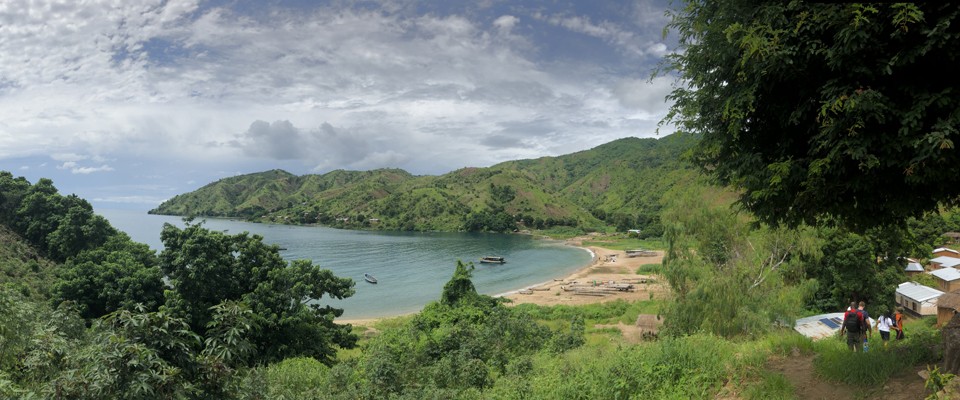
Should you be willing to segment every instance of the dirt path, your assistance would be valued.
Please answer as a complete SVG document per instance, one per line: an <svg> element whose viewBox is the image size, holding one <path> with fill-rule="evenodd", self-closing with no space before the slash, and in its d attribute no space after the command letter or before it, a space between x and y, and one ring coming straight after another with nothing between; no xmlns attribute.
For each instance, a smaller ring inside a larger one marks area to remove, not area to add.
<svg viewBox="0 0 960 400"><path fill-rule="evenodd" d="M881 387L863 388L840 383L829 382L817 376L813 364L814 355L794 355L787 357L780 357L769 360L767 367L771 371L782 373L793 386L798 399L805 400L838 399L863 399L920 400L926 397L923 380L917 375L916 371L893 376Z"/></svg>

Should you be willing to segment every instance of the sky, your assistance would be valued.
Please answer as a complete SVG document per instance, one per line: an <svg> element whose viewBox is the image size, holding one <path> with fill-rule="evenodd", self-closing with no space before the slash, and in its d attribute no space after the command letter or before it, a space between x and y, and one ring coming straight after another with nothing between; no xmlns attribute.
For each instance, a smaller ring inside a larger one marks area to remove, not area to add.
<svg viewBox="0 0 960 400"><path fill-rule="evenodd" d="M280 168L298 175L344 170L400 168L417 175L439 175L464 167L487 167L503 161L562 155L584 150L624 137L661 137L673 132L669 125L656 130L670 105L665 99L675 82L668 75L650 79L652 70L676 47L676 37L664 36L666 1L580 0L369 1L193 0L5 0L0 3L0 169L34 182L41 177L51 178L62 194L74 193L101 208L150 209L172 197L228 176Z"/></svg>

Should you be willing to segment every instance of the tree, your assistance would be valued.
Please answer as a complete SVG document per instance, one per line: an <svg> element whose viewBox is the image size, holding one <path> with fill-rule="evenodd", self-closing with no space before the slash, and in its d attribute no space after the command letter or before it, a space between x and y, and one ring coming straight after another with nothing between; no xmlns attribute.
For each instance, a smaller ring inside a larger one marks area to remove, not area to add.
<svg viewBox="0 0 960 400"><path fill-rule="evenodd" d="M58 280L54 285L54 302L73 301L79 305L82 316L89 319L97 318L121 309L132 310L138 304L150 311L156 310L163 302L164 285L155 254L147 245L134 242L125 234L120 233L113 236L102 246L96 249L84 251L64 264Z"/></svg>
<svg viewBox="0 0 960 400"><path fill-rule="evenodd" d="M201 225L188 223L184 230L166 223L160 236L165 248L160 255L160 267L169 278L174 290L167 292L165 308L186 319L195 330L208 325L213 315L211 307L226 301L243 301L253 312L253 320L259 328L251 330L251 340L259 356L258 361L274 361L293 356L309 356L328 364L333 362L337 346L348 348L355 346L357 337L350 332L351 325L334 324L334 318L342 315L343 310L320 304L323 296L340 299L352 296L354 283L351 279L336 277L331 271L319 268L306 260L299 260L289 263L282 259L277 246L264 244L261 236L245 233L230 235L205 229Z"/></svg>
<svg viewBox="0 0 960 400"><path fill-rule="evenodd" d="M698 134L701 138L692 159L721 182L741 189L739 203L765 223L814 224L823 216L832 216L832 221L860 231L872 226L906 221L942 204L960 204L960 174L956 174L960 153L954 147L960 133L960 75L947 66L960 62L960 5L951 2L829 4L792 1L787 3L740 0L715 1L693 0L672 14L671 28L678 32L682 50L670 56L665 68L681 73L683 83L668 97L675 102L664 123L674 122L679 130Z"/></svg>

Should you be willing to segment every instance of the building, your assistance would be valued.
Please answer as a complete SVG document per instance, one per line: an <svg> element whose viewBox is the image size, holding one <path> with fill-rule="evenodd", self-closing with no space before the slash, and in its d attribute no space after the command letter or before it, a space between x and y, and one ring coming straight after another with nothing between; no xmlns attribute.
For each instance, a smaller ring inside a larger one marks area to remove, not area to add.
<svg viewBox="0 0 960 400"><path fill-rule="evenodd" d="M933 269L947 268L954 267L960 265L960 258L956 258L948 256L940 256L929 260L929 261Z"/></svg>
<svg viewBox="0 0 960 400"><path fill-rule="evenodd" d="M835 337L842 324L844 313L830 313L797 319L794 328L799 333L814 340L829 337Z"/></svg>
<svg viewBox="0 0 960 400"><path fill-rule="evenodd" d="M938 311L937 308L937 299L945 292L922 285L915 282L906 282L899 285L896 291L896 300L897 304L909 313L916 316L936 315Z"/></svg>
<svg viewBox="0 0 960 400"><path fill-rule="evenodd" d="M960 291L956 291L952 292L946 293L939 297L937 301L937 325L941 327L947 324L957 312L960 312Z"/></svg>
<svg viewBox="0 0 960 400"><path fill-rule="evenodd" d="M934 249L932 253L934 257L951 257L960 259L960 251L952 249L946 248L941 247L941 248Z"/></svg>
<svg viewBox="0 0 960 400"><path fill-rule="evenodd" d="M905 269L905 273L909 276L911 276L922 273L925 271L923 267L923 266L916 262L908 262L908 263Z"/></svg>
<svg viewBox="0 0 960 400"><path fill-rule="evenodd" d="M947 267L939 269L930 272L936 279L940 290L944 292L949 292L960 289L960 271L952 267Z"/></svg>

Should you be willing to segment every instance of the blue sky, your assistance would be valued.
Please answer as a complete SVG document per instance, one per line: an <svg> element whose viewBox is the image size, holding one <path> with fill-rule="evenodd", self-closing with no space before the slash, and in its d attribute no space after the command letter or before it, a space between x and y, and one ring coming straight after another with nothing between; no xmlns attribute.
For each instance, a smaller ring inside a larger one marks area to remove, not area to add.
<svg viewBox="0 0 960 400"><path fill-rule="evenodd" d="M416 174L440 174L468 166L486 167L507 160L554 156L588 149L622 137L656 137L656 126L669 106L664 100L674 82L666 76L650 80L651 69L677 45L674 37L663 37L666 1L297 1L93 0L88 2L7 0L0 4L0 170L35 180L50 177L63 194L75 193L101 208L151 209L166 199L224 177L278 168L297 174L322 173L337 169L401 168ZM665 126L659 136L672 132Z"/></svg>

